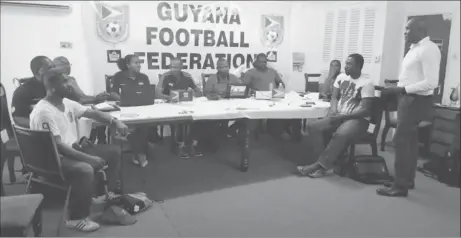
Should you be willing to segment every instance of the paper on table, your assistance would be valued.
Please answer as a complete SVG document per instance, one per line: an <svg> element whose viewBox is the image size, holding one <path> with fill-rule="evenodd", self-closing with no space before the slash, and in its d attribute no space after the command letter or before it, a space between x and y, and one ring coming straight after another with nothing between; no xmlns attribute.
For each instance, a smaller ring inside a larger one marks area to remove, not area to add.
<svg viewBox="0 0 461 238"><path fill-rule="evenodd" d="M114 108L114 107L106 102L102 102L104 103L100 103L96 105L95 104L95 108L98 110L109 110Z"/></svg>

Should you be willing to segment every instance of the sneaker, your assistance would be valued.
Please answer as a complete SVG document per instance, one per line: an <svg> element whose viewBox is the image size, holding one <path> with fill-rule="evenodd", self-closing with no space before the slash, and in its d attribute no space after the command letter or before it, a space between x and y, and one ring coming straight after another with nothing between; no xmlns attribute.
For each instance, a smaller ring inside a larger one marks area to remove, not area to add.
<svg viewBox="0 0 461 238"><path fill-rule="evenodd" d="M87 232L92 232L97 230L101 227L100 226L99 224L95 222L90 220L89 218L84 218L86 219L76 220L66 220L65 225L66 223L66 227L75 229L80 231Z"/></svg>
<svg viewBox="0 0 461 238"><path fill-rule="evenodd" d="M178 149L179 154L182 159L190 159L191 157L189 153L187 151L185 146L180 146Z"/></svg>
<svg viewBox="0 0 461 238"><path fill-rule="evenodd" d="M196 144L195 146L191 146L191 153L189 153L196 157L200 157L204 155L203 154L200 150Z"/></svg>

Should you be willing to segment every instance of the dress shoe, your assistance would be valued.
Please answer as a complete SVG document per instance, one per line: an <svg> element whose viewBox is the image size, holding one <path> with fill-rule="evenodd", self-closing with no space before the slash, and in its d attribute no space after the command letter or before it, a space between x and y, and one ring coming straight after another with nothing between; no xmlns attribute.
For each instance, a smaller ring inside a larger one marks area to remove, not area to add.
<svg viewBox="0 0 461 238"><path fill-rule="evenodd" d="M393 186L393 182L387 182L383 184L385 185L384 186L388 188L392 187ZM408 186L408 189L414 189L415 187L415 185L413 181L412 184L411 182Z"/></svg>
<svg viewBox="0 0 461 238"><path fill-rule="evenodd" d="M396 188L394 187L390 187L392 188L381 188L376 191L378 195L392 197L407 197L408 195L408 190Z"/></svg>

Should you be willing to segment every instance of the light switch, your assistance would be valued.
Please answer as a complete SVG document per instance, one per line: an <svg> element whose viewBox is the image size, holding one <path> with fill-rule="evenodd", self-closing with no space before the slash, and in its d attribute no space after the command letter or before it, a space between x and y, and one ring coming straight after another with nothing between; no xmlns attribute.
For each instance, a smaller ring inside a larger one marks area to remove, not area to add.
<svg viewBox="0 0 461 238"><path fill-rule="evenodd" d="M379 63L381 59L381 57L379 56L375 56L374 58L374 62L377 63Z"/></svg>
<svg viewBox="0 0 461 238"><path fill-rule="evenodd" d="M68 42L60 42L60 48L67 49L71 49L72 47L72 43Z"/></svg>

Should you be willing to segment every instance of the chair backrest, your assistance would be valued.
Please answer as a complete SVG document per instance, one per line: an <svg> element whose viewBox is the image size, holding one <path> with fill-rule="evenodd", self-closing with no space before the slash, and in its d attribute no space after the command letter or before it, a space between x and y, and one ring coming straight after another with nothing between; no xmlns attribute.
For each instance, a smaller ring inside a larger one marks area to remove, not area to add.
<svg viewBox="0 0 461 238"><path fill-rule="evenodd" d="M212 74L207 74L203 73L201 74L202 86L203 88L200 90L204 91L206 83L206 82L208 79Z"/></svg>
<svg viewBox="0 0 461 238"><path fill-rule="evenodd" d="M384 101L382 97L374 97L372 103L372 109L370 123L375 125L372 135L376 138L378 135L381 125L383 113L384 105Z"/></svg>
<svg viewBox="0 0 461 238"><path fill-rule="evenodd" d="M306 73L304 74L305 82L305 92L319 92L319 82L309 82L309 78L320 77L321 75L320 73L314 74L310 74Z"/></svg>
<svg viewBox="0 0 461 238"><path fill-rule="evenodd" d="M161 87L160 88L163 86L164 76L163 74L158 74L158 79L157 88Z"/></svg>
<svg viewBox="0 0 461 238"><path fill-rule="evenodd" d="M21 86L22 85L27 81L31 79L29 78L13 78L13 84L17 87Z"/></svg>
<svg viewBox="0 0 461 238"><path fill-rule="evenodd" d="M14 125L13 128L14 132L20 151L22 162L26 170L40 176L60 176L64 180L63 174L61 168L61 160L59 155L54 137L51 131L47 130L40 131L27 129Z"/></svg>
<svg viewBox="0 0 461 238"><path fill-rule="evenodd" d="M113 76L111 75L105 75L105 85L106 91L107 93L111 93L112 92L113 84Z"/></svg>

